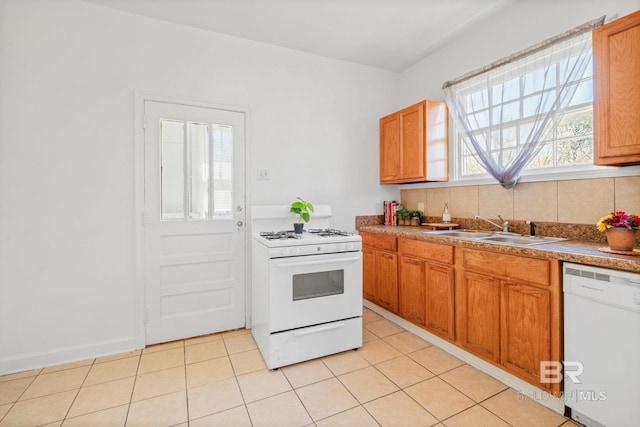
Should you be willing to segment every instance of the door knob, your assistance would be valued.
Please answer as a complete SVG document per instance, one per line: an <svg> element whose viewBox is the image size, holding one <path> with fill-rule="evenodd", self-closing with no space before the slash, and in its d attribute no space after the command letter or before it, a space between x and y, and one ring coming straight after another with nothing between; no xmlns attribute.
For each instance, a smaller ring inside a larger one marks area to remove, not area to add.
<svg viewBox="0 0 640 427"><path fill-rule="evenodd" d="M243 226L243 222L242 221L238 221L237 224L238 228L239 227Z"/></svg>

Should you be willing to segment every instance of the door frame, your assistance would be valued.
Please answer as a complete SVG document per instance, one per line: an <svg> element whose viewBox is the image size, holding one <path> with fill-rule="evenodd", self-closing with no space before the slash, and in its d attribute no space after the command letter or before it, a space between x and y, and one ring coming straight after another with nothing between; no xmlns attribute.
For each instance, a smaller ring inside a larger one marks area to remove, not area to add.
<svg viewBox="0 0 640 427"><path fill-rule="evenodd" d="M251 328L251 298L250 267L251 243L252 237L250 220L251 210L251 176L249 172L251 168L250 143L250 108L246 106L223 104L214 104L205 102L172 97L135 92L134 119L135 136L134 141L134 192L135 196L134 209L135 239L135 293L134 340L137 348L144 348L146 340L145 315L145 272L144 261L145 251L144 206L145 177L144 146L145 142L144 127L144 109L145 101L163 102L198 107L217 109L243 113L245 118L244 124L245 128L244 148L245 152L245 230L245 319L246 328Z"/></svg>

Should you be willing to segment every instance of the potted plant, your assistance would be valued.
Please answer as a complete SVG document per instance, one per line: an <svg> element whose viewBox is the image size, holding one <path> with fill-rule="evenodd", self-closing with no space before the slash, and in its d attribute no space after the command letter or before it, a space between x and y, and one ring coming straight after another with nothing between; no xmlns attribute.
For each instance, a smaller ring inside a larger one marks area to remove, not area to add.
<svg viewBox="0 0 640 427"><path fill-rule="evenodd" d="M633 251L636 235L636 231L640 229L640 216L633 214L627 214L623 211L617 211L600 218L596 225L599 231L605 232L609 248L614 251Z"/></svg>
<svg viewBox="0 0 640 427"><path fill-rule="evenodd" d="M409 225L409 218L410 211L405 209L400 209L395 212L395 213L397 220L397 225Z"/></svg>
<svg viewBox="0 0 640 427"><path fill-rule="evenodd" d="M290 212L294 213L298 215L298 219L297 223L294 223L294 230L296 234L300 234L303 232L304 222L308 222L310 219L310 213L315 211L311 203L307 202L300 197L297 197L296 201L292 202L290 208Z"/></svg>
<svg viewBox="0 0 640 427"><path fill-rule="evenodd" d="M415 226L419 226L420 224L420 220L423 213L422 211L418 210L413 210L409 212L410 220L410 225Z"/></svg>

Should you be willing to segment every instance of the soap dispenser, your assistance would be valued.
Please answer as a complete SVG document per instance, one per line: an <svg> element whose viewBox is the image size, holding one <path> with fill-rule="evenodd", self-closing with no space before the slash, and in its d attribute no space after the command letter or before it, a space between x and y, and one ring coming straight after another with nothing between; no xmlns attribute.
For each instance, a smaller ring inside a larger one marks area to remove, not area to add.
<svg viewBox="0 0 640 427"><path fill-rule="evenodd" d="M444 202L444 208L442 216L442 222L445 223L450 223L451 221L451 216L448 209L448 202Z"/></svg>

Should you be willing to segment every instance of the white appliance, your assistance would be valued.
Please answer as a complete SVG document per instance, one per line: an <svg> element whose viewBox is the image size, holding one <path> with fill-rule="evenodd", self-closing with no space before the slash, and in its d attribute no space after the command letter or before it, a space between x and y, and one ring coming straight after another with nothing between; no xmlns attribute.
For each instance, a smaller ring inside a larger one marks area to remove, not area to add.
<svg viewBox="0 0 640 427"><path fill-rule="evenodd" d="M253 206L251 211L253 240L252 245L252 332L268 368L272 369L351 349L362 347L362 248L361 237L357 234L330 229L331 207L326 205L317 205L301 236L293 234L293 224L298 216L289 212L289 206Z"/></svg>
<svg viewBox="0 0 640 427"><path fill-rule="evenodd" d="M564 385L565 405L571 409L573 419L590 427L600 426L615 427L638 426L640 418L640 275L636 274L581 265L565 263L563 267L565 372Z"/></svg>

